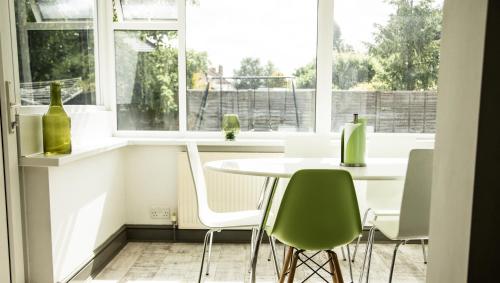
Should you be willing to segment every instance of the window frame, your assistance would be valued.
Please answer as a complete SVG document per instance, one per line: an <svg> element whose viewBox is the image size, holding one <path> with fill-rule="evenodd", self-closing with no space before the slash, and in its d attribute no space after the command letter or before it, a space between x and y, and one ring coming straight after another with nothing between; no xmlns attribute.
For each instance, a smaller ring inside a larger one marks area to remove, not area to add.
<svg viewBox="0 0 500 283"><path fill-rule="evenodd" d="M113 75L112 83L113 87L112 95L113 123L114 129L113 136L120 137L144 137L167 138L222 138L221 132L205 131L191 131L187 130L186 50L186 0L177 0L178 10L178 20L147 21L113 22L111 16L106 20L111 23L112 29L108 29L107 44L111 46L112 52L106 57L113 58L113 64L106 64L111 68L108 73ZM176 30L178 35L178 49L179 101L179 131L118 130L116 110L116 83L114 57L114 38L113 34L115 30ZM317 0L317 20L316 65L317 79L315 103L315 126L313 132L240 132L239 137L246 139L280 139L290 135L310 135L316 133L330 133L331 121L320 117L331 117L331 95L324 95L320 97L320 93L329 93L325 91L331 89L331 71L332 55L330 51L333 47L333 0ZM113 6L109 5L110 10L111 14Z"/></svg>
<svg viewBox="0 0 500 283"><path fill-rule="evenodd" d="M141 20L125 22L120 20L122 15L118 12L118 22L113 22L113 18L109 17L113 12L113 8L120 10L121 6L118 0L115 1L115 7L113 7L111 0L106 1L101 1L108 7L101 7L108 11L107 18L103 19L108 27L104 32L108 35L105 37L108 53L106 57L108 58L107 62L108 70L105 71L109 76L109 83L111 108L113 112L113 136L125 136L123 137L137 136L133 133L140 133L140 136L156 136L173 137L182 136L178 134L186 131L186 71L185 18L185 0L177 0L178 19L147 21L141 21ZM115 40L114 35L115 31L126 31L128 30L153 30L176 31L178 39L178 84L179 88L178 93L178 99L179 103L178 107L179 123L177 131L153 131L139 130L135 131L123 130L118 130L116 95L116 72L115 49Z"/></svg>

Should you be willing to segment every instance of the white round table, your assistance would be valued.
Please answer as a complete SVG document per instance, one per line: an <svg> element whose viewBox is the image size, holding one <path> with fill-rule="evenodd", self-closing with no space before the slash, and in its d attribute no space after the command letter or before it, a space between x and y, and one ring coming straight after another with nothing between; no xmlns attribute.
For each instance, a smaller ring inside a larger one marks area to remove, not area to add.
<svg viewBox="0 0 500 283"><path fill-rule="evenodd" d="M271 206L272 197L277 186L279 178L289 178L297 171L303 169L339 169L348 171L354 180L399 180L404 179L407 165L407 159L391 158L383 158L367 159L367 167L348 167L340 166L340 160L335 158L252 158L248 159L234 159L213 161L205 163L205 168L216 171L235 174L267 177L264 185L265 189L272 182L271 190L263 190L265 195L262 199L264 199L264 203L259 203L258 207L264 209L266 215ZM262 217L254 247L251 266L251 282L256 282L256 270L259 248L264 233L265 221L265 217ZM278 271L278 267L275 259L276 268Z"/></svg>

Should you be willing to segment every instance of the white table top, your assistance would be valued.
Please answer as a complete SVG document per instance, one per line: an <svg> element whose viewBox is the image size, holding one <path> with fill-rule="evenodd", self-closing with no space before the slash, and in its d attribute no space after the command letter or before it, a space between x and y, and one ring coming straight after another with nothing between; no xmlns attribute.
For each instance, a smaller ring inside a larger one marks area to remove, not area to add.
<svg viewBox="0 0 500 283"><path fill-rule="evenodd" d="M406 173L407 159L399 158L383 158L367 159L367 167L348 167L340 166L340 160L335 158L254 158L250 159L233 159L213 161L205 163L205 168L221 172L246 175L269 177L289 178L297 171L303 169L342 169L350 172L354 180L397 180L404 179Z"/></svg>

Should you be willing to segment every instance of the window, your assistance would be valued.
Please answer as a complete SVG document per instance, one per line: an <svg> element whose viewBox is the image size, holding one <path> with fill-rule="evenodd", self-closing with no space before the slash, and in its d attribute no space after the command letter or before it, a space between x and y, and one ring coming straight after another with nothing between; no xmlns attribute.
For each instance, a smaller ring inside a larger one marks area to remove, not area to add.
<svg viewBox="0 0 500 283"><path fill-rule="evenodd" d="M25 0L21 1L15 1L20 85L22 105L45 105L49 103L51 82L57 80L63 82L62 97L64 104L96 104L95 45L94 26L95 2L91 0Z"/></svg>
<svg viewBox="0 0 500 283"><path fill-rule="evenodd" d="M117 119L117 130L168 131L179 131L179 80L178 67L179 63L178 32L176 28L177 5L175 1L168 0L154 1L123 0L114 2L114 31ZM165 27L169 29L156 29Z"/></svg>
<svg viewBox="0 0 500 283"><path fill-rule="evenodd" d="M394 1L372 0L336 0L334 12L333 88L332 93L332 131L339 131L345 122L352 121L352 113L358 113L368 119L368 124L377 132L434 133L435 127L437 92L436 91L439 62L439 46L442 14L441 10L442 0L398 0Z"/></svg>
<svg viewBox="0 0 500 283"><path fill-rule="evenodd" d="M177 31L146 31L115 31L116 92L118 123L118 130L178 130L178 75L177 70L178 62Z"/></svg>
<svg viewBox="0 0 500 283"><path fill-rule="evenodd" d="M439 49L443 0L114 0L21 0L15 2L20 86L22 105L45 105L49 103L50 83L56 80L63 82L63 104L90 105L101 104L116 109L116 131L157 131L169 135L196 135L201 132L220 132L224 114L238 114L242 132L337 132L357 113L367 118L370 128L380 133L433 133L435 128L437 93L436 89L439 64ZM112 98L102 100L100 92ZM104 22L97 24L97 17Z"/></svg>
<svg viewBox="0 0 500 283"><path fill-rule="evenodd" d="M199 0L186 2L186 52L187 62L186 75L187 129L191 131L220 131L223 114L238 113L242 131L297 131L307 132L315 130L315 107L316 81L312 79L306 82L305 78L314 78L316 73L317 1L299 0Z"/></svg>
<svg viewBox="0 0 500 283"><path fill-rule="evenodd" d="M139 0L121 0L117 8L122 11L123 19L126 21L149 20L162 20L177 19L177 4L175 0L145 0L147 1Z"/></svg>

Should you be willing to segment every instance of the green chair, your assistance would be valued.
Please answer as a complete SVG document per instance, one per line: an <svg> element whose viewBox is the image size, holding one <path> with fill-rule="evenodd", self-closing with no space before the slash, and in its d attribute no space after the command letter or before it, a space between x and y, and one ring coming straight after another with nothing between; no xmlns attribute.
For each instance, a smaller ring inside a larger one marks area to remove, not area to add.
<svg viewBox="0 0 500 283"><path fill-rule="evenodd" d="M343 170L309 169L296 172L291 178L284 194L272 227L267 227L267 233L289 247L286 254L280 276L280 282L284 282L288 275L288 282L293 282L298 260L316 272L323 269L331 275L334 282L343 282L342 276L336 253L332 251L334 248L344 246L357 238L362 231L358 205L353 182L350 174ZM311 258L305 255L303 251L325 251L328 256L328 261L314 269L306 262ZM329 272L324 267L327 263L330 268Z"/></svg>

